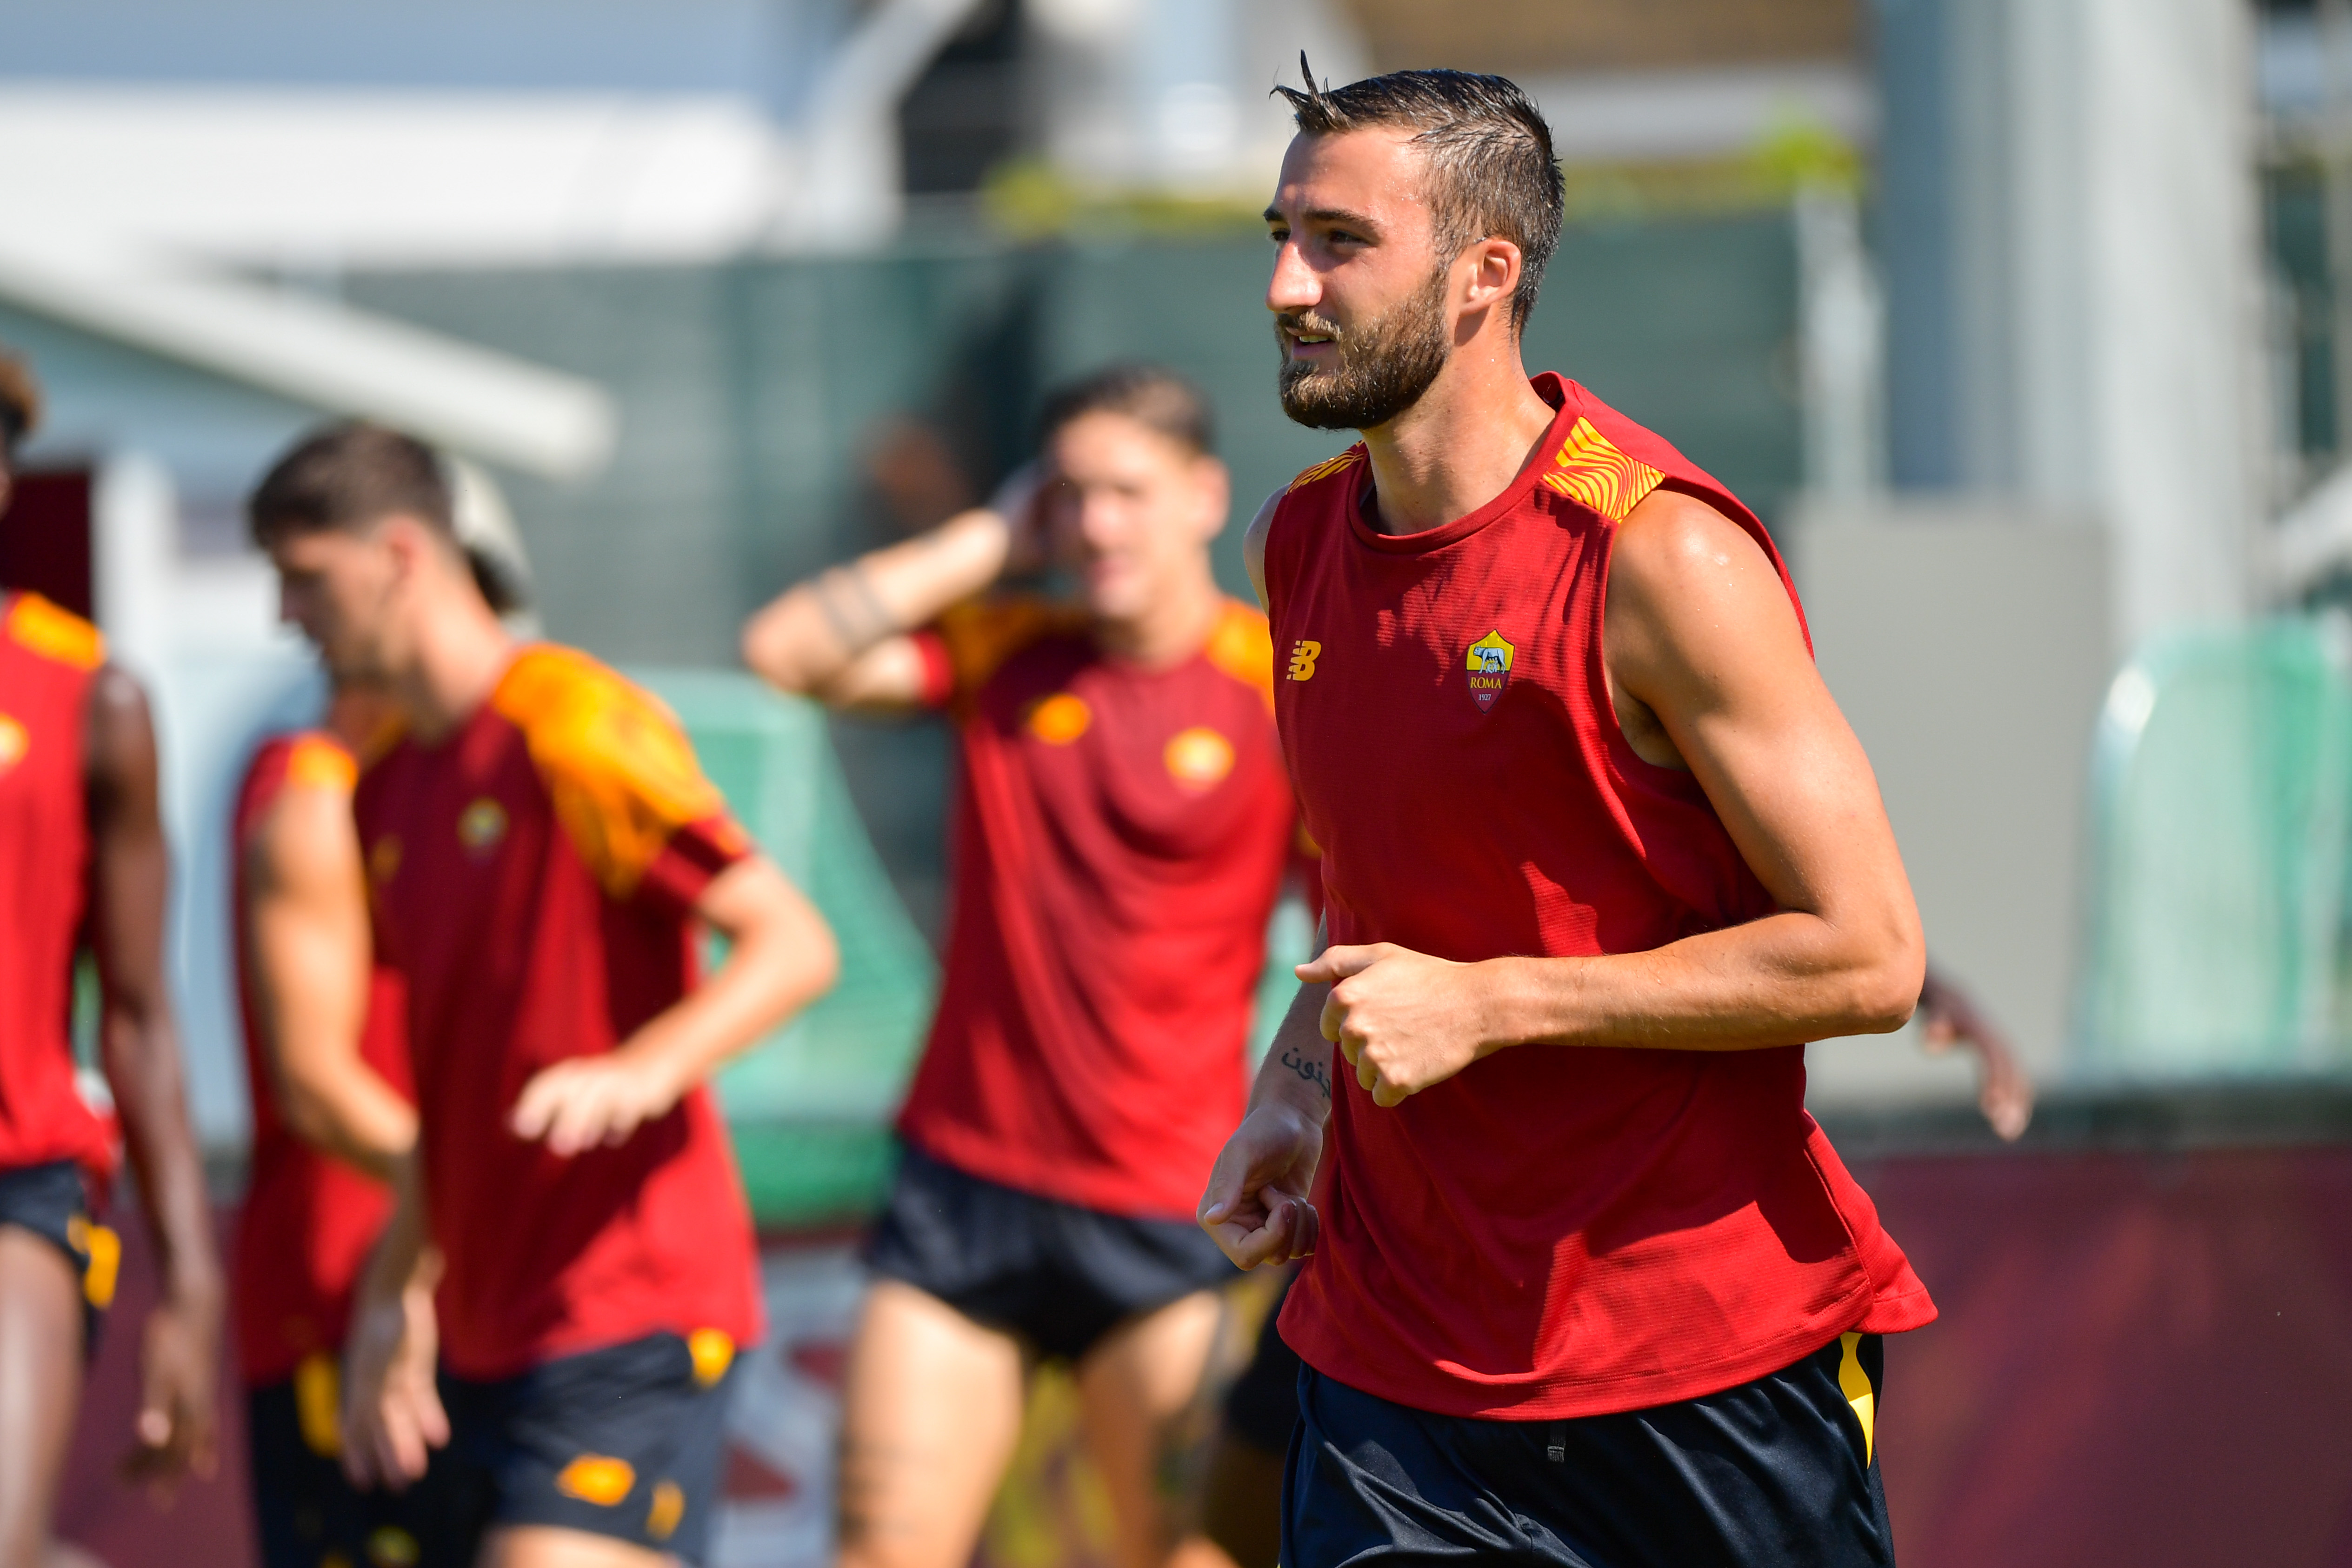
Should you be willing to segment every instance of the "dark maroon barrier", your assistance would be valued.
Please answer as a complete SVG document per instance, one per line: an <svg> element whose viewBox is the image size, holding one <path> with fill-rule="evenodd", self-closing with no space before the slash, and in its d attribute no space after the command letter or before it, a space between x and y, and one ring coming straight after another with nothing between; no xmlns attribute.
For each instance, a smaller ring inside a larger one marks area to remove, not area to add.
<svg viewBox="0 0 2352 1568"><path fill-rule="evenodd" d="M2069 1568L2096 1564L2329 1566L2352 1563L2352 1148L1890 1158L1864 1175L1944 1311L1939 1323L1888 1344L1882 1463L1905 1568Z"/></svg>
<svg viewBox="0 0 2352 1568"><path fill-rule="evenodd" d="M2004 1151L1958 1118L1831 1122L1831 1131L1940 1302L1941 1321L1889 1342L1880 1448L1904 1568L2352 1568L2352 1094L2327 1088L2053 1103L2022 1148ZM136 1323L153 1280L135 1225L127 1226L123 1294L93 1378L61 1514L63 1531L121 1568L243 1568L252 1561L236 1400L227 1409L222 1475L162 1512L110 1479L133 1412ZM808 1534L779 1534L761 1562L791 1568L816 1543ZM1052 1529L1042 1526L1024 1561L1048 1561Z"/></svg>

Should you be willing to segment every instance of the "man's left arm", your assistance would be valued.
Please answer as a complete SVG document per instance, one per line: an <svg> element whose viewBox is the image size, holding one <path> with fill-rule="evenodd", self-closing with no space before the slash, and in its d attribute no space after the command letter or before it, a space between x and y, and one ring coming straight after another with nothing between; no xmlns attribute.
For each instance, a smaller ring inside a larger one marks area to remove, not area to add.
<svg viewBox="0 0 2352 1568"><path fill-rule="evenodd" d="M100 1048L162 1270L163 1297L143 1325L141 1344L142 1395L127 1470L136 1477L166 1483L188 1468L209 1476L215 1461L217 1369L224 1289L202 1163L186 1110L183 1065L166 991L163 942L170 858L160 818L155 737L145 697L132 679L109 666L98 673L87 699L85 773L91 840L92 937L103 998Z"/></svg>
<svg viewBox="0 0 2352 1568"><path fill-rule="evenodd" d="M1747 1050L1901 1027L1919 997L1925 954L1917 913L1868 761L1815 670L1790 600L1766 552L1747 531L1699 500L1661 489L1639 505L1620 529L1610 572L1604 647L1612 696L1628 739L1651 761L1694 773L1745 861L1777 904L1775 913L1643 952L1591 957L1507 958L1459 964L1386 944L1330 949L1300 974L1334 984L1321 1023L1380 1105L1393 1105L1496 1050L1538 1044L1690 1050Z"/></svg>
<svg viewBox="0 0 2352 1568"><path fill-rule="evenodd" d="M830 989L839 969L836 944L823 917L772 861L754 854L734 861L713 876L693 900L692 913L729 941L729 954L717 972L608 1053L570 1059L543 1069L526 1085L509 1118L512 1130L521 1138L544 1141L551 1152L567 1157L601 1144L621 1144L643 1122L660 1118L726 1061Z"/></svg>

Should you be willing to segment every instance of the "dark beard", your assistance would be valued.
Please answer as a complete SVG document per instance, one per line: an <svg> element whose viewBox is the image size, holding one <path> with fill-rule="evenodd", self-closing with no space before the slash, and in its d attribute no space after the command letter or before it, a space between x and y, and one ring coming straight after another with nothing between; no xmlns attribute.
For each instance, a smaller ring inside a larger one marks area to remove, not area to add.
<svg viewBox="0 0 2352 1568"><path fill-rule="evenodd" d="M1283 412L1296 423L1319 429L1365 429L1384 425L1417 402L1443 368L1450 350L1444 305L1449 272L1439 268L1419 292L1365 326L1332 338L1339 350L1337 365L1327 369L1286 355L1277 374ZM1328 330L1330 325L1309 310L1287 316L1286 324ZM1277 339L1287 346L1284 319L1276 320Z"/></svg>

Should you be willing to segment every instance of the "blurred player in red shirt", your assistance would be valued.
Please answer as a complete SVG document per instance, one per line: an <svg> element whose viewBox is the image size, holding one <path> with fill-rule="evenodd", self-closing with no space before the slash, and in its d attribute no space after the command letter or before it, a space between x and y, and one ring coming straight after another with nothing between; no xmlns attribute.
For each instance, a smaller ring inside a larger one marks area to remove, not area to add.
<svg viewBox="0 0 2352 1568"><path fill-rule="evenodd" d="M1276 708L1307 828L1321 847L1328 937L1202 1200L1202 1220L1244 1267L1306 1255L1279 1323L1301 1360L1281 1552L1288 1566L1490 1556L1553 1563L1885 1564L1893 1555L1874 1447L1882 1336L1933 1320L1927 1293L1803 1106L1805 1041L1897 1028L1921 995L1920 924L1868 763L1815 671L1795 593L1759 521L1673 447L1558 374L1527 375L1518 339L1560 229L1561 182L1541 113L1502 78L1412 70L1289 96L1299 123L1268 211L1282 404L1293 420L1364 437L1266 501L1247 539L1285 665Z"/></svg>
<svg viewBox="0 0 2352 1568"><path fill-rule="evenodd" d="M478 1500L478 1563L502 1568L706 1561L719 1477L726 1394L735 1352L761 1331L751 1223L708 1075L831 984L835 950L824 922L733 822L672 718L650 698L585 656L547 644L517 646L480 595L453 533L449 489L434 453L394 432L353 424L312 436L278 462L252 499L254 533L278 566L286 605L338 679L383 684L398 705L406 731L360 778L354 805L380 956L403 980L418 1117L417 1155L395 1171L396 1205L360 1288L345 1356L343 1461L355 1482L402 1485L425 1472L428 1447L447 1445L434 1467ZM446 1410L415 1283L428 1242L442 1253L437 1328ZM695 935L705 924L731 944L719 970L695 984Z"/></svg>
<svg viewBox="0 0 2352 1568"><path fill-rule="evenodd" d="M146 700L136 681L107 661L97 628L37 595L0 590L0 1563L39 1564L50 1551L49 1524L99 1312L112 1296L120 1251L117 1238L94 1219L125 1142L161 1268L162 1298L141 1329L142 1399L128 1473L168 1484L187 1468L211 1472L222 1285L202 1166L185 1110L182 1065L168 1002L163 947L170 856L159 815L156 743ZM101 1009L98 1052L113 1100L110 1115L80 1092L69 1034L77 958L85 944L94 960ZM0 512L6 511L17 442L37 419L38 397L27 371L0 354Z"/></svg>
<svg viewBox="0 0 2352 1568"><path fill-rule="evenodd" d="M1169 1559L1187 1522L1167 1483L1180 1418L1195 1399L1220 1315L1211 1287L1234 1278L1230 1264L1188 1223L1196 1185L1243 1107L1249 1010L1295 816L1269 714L1271 660L1263 617L1218 592L1208 556L1230 499L1200 395L1164 371L1107 370L1048 400L1036 499L971 512L792 589L746 629L746 661L777 685L852 709L945 709L957 722L962 772L954 822L953 903L942 993L929 1044L900 1118L904 1161L868 1252L876 1274L847 1372L840 1499L841 1562L893 1568L958 1568L968 1560L1020 1428L1025 1357L1065 1358L1076 1371L1086 1438L1108 1487L1121 1564L1139 1568ZM1031 542L1034 524L1077 580L1077 603L981 595Z"/></svg>
<svg viewBox="0 0 2352 1568"><path fill-rule="evenodd" d="M348 685L337 692L320 728L267 738L256 750L239 789L232 821L237 969L253 1122L252 1163L234 1262L232 1302L241 1372L247 1389L247 1435L257 1523L264 1568L310 1568L332 1552L354 1563L387 1556L413 1560L439 1540L425 1512L436 1489L361 1492L341 1468L341 1360L353 1289L393 1205L392 1178L415 1148L416 1130L397 976L373 963L365 878L351 807L360 753L382 735L392 712L379 693Z"/></svg>

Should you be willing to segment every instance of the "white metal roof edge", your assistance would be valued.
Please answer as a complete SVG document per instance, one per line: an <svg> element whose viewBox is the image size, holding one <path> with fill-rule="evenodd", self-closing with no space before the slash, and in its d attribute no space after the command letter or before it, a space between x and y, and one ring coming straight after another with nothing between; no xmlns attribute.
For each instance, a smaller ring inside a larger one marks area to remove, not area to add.
<svg viewBox="0 0 2352 1568"><path fill-rule="evenodd" d="M0 297L105 336L246 382L334 413L374 418L471 455L553 478L578 477L599 470L611 456L618 417L609 392L594 382L350 307L205 273L99 236L67 236L38 221L0 226Z"/></svg>

